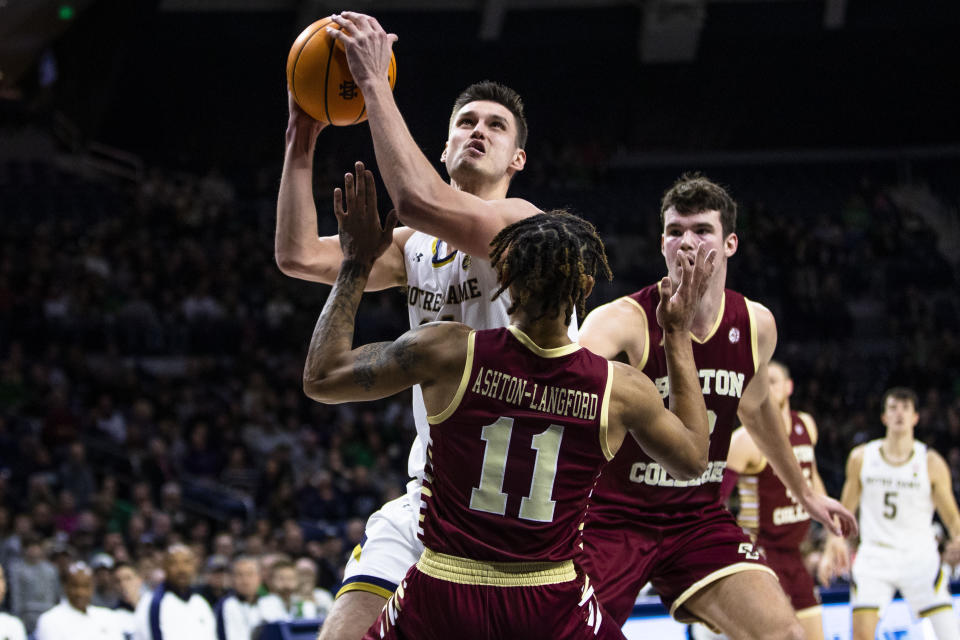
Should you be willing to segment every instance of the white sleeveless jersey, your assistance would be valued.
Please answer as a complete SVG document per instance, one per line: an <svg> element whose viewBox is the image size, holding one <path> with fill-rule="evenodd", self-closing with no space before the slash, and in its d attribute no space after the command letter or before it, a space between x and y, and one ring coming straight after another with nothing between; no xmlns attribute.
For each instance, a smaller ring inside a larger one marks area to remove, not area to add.
<svg viewBox="0 0 960 640"><path fill-rule="evenodd" d="M911 457L904 463L893 465L885 460L881 451L882 440L874 440L865 445L863 460L860 476L862 490L860 502L860 525L862 542L895 549L912 550L922 547L936 545L932 524L934 509L927 459L927 446L915 440Z"/></svg>
<svg viewBox="0 0 960 640"><path fill-rule="evenodd" d="M406 301L411 328L433 321L457 321L479 330L509 326L509 316L507 310L512 302L508 292L504 292L494 302L490 299L499 287L496 274L489 261L477 258L449 248L446 242L415 230L404 246L404 256L407 279ZM422 479L426 456L426 444L429 440L429 426L420 386L413 387L413 408L417 434L408 461L408 472L411 477ZM575 342L578 336L576 316L571 321L569 335Z"/></svg>

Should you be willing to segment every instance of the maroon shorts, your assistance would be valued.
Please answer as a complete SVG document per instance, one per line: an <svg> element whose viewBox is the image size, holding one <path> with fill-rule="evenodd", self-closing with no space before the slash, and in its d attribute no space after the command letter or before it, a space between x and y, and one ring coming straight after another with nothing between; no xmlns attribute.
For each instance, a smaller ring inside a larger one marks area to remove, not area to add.
<svg viewBox="0 0 960 640"><path fill-rule="evenodd" d="M681 606L691 596L715 581L738 572L748 570L761 570L773 573L764 563L759 552L725 507L716 505L669 519L635 521L628 524L607 518L598 510L590 509L583 534L584 551L578 562L593 582L601 603L621 626L629 616L639 591L647 582L651 583L672 615L681 622L699 621Z"/></svg>
<svg viewBox="0 0 960 640"><path fill-rule="evenodd" d="M768 564L773 569L798 616L803 616L806 610L814 610L807 613L816 613L816 609L821 603L813 578L803 563L803 557L798 549L781 549L764 547L763 552Z"/></svg>
<svg viewBox="0 0 960 640"><path fill-rule="evenodd" d="M488 640L502 638L542 639L625 640L619 626L601 607L590 583L568 561L565 571L571 579L561 582L524 587L525 582L550 582L551 578L536 570L523 574L536 579L526 581L514 570L501 577L480 574L493 563L477 571L476 567L453 566L448 560L453 557L433 554L431 563L424 564L429 552L408 573L363 640L399 639L436 640ZM454 581L514 583L518 586L494 586L490 584L466 584ZM461 558L452 558L464 562L472 562Z"/></svg>

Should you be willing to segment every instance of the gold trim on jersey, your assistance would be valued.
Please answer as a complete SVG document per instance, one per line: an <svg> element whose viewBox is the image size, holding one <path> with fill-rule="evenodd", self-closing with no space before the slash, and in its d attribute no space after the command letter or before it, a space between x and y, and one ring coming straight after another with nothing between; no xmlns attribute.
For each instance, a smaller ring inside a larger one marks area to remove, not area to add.
<svg viewBox="0 0 960 640"><path fill-rule="evenodd" d="M459 584L502 587L539 586L568 582L576 579L576 572L572 560L557 562L496 562L482 561L439 553L426 548L416 566L418 570L427 575L442 580Z"/></svg>
<svg viewBox="0 0 960 640"><path fill-rule="evenodd" d="M685 601L689 599L699 591L716 581L737 573L754 570L767 572L776 579L776 573L768 567L762 564L745 562L739 562L713 572L709 574L689 587L679 596L671 607L670 611L670 615L682 622L692 621L694 618L686 619L682 619L676 616L677 610L682 606Z"/></svg>
<svg viewBox="0 0 960 640"><path fill-rule="evenodd" d="M939 591L943 584L946 577L946 573L941 566L940 571L939 569L938 575L934 582L934 590Z"/></svg>
<svg viewBox="0 0 960 640"><path fill-rule="evenodd" d="M890 466L895 467L902 467L908 464L914 457L916 453L916 447L912 448L909 456L904 460L900 462L894 462L888 459L884 451L882 442L877 448L879 454L884 462Z"/></svg>
<svg viewBox="0 0 960 640"><path fill-rule="evenodd" d="M432 497L432 491L429 487L423 486L421 488L421 494L424 495L428 497Z"/></svg>
<svg viewBox="0 0 960 640"><path fill-rule="evenodd" d="M704 344L713 338L721 323L725 311L726 291L724 291L720 306L715 320L713 325L706 335L702 340L691 331L690 334L692 340L699 344ZM657 286L658 296L661 296L661 285L658 281ZM661 345L663 344L663 340L661 337Z"/></svg>
<svg viewBox="0 0 960 640"><path fill-rule="evenodd" d="M750 336L752 353L754 365L754 373L758 370L760 362L759 359L759 348L758 329L755 316L751 305L751 301L744 296L744 300L747 311L750 328Z"/></svg>
<svg viewBox="0 0 960 640"><path fill-rule="evenodd" d="M937 613L948 610L952 611L953 608L951 604L940 604L924 610L917 613L918 617L928 617Z"/></svg>
<svg viewBox="0 0 960 640"><path fill-rule="evenodd" d="M645 327L645 333L644 346L640 361L636 367L638 370L642 370L645 366L649 356L650 346L650 342L649 319L644 308L635 300L628 296L624 298L634 304L643 316Z"/></svg>
<svg viewBox="0 0 960 640"><path fill-rule="evenodd" d="M798 619L812 617L822 615L822 605L815 605L815 606L795 611L795 614Z"/></svg>
<svg viewBox="0 0 960 640"><path fill-rule="evenodd" d="M611 460L614 455L610 450L608 439L609 413L609 403L611 394L613 379L613 361L607 361L607 378L600 411L600 419L599 438L602 451L607 461Z"/></svg>
<svg viewBox="0 0 960 640"><path fill-rule="evenodd" d="M461 380L455 395L448 406L439 414L432 416L427 416L427 420L429 424L438 424L448 419L455 411L461 402L467 388L474 358L475 342L475 331L471 331L468 336L467 347L467 355Z"/></svg>
<svg viewBox="0 0 960 640"><path fill-rule="evenodd" d="M511 324L507 328L515 338L536 355L545 358L553 358L565 356L575 352L581 349L580 345L576 343L553 348L543 348L538 345L526 334L516 326Z"/></svg>
<svg viewBox="0 0 960 640"><path fill-rule="evenodd" d="M385 599L390 599L394 592L388 590L380 586L358 581L346 584L335 594L335 599L340 597L344 594L353 591L360 591L369 593L383 597Z"/></svg>
<svg viewBox="0 0 960 640"><path fill-rule="evenodd" d="M451 263L455 258L458 252L454 250L444 258L440 258L438 254L439 242L439 238L434 238L432 242L431 251L432 252L431 265L435 268L439 268Z"/></svg>

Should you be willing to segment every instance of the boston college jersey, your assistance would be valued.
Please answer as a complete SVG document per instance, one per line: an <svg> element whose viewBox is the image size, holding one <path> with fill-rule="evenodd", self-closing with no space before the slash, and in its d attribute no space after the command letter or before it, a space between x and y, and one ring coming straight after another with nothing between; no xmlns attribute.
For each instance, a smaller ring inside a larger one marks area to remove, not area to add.
<svg viewBox="0 0 960 640"><path fill-rule="evenodd" d="M750 475L741 474L738 483L741 507L738 522L742 528L757 532L757 544L764 549L796 549L805 538L810 527L810 517L775 473L770 463L766 463L758 474ZM804 476L809 483L813 477L814 448L807 424L808 415L791 410L790 414L791 424L789 441Z"/></svg>
<svg viewBox="0 0 960 640"><path fill-rule="evenodd" d="M892 548L911 550L921 546L936 545L932 524L934 510L927 458L927 446L915 440L912 454L906 462L894 465L885 460L881 447L883 440L874 440L864 445L864 453L860 475L862 491L860 501L860 526L862 542Z"/></svg>
<svg viewBox="0 0 960 640"><path fill-rule="evenodd" d="M607 423L612 364L575 344L553 349L541 349L516 327L471 332L467 360L456 396L442 413L430 417L431 439L422 491L421 540L432 551L484 561L559 561L573 558L580 549L580 529L586 510L587 499L603 464L611 458L607 444Z"/></svg>
<svg viewBox="0 0 960 640"><path fill-rule="evenodd" d="M509 323L508 309L512 301L507 290L492 302L492 297L499 287L496 273L488 260L479 259L449 248L445 242L429 235L415 231L403 246L407 281L406 300L411 328L433 321L454 321L463 323L474 329L488 329L506 327ZM409 456L408 469L410 477L422 477L425 460L425 446L429 438L429 427L420 387L416 385L413 389L413 409L417 435ZM569 335L574 342L577 338L576 317L571 320Z"/></svg>
<svg viewBox="0 0 960 640"><path fill-rule="evenodd" d="M739 400L757 368L757 328L746 297L726 289L715 324L703 342L694 338L693 347L694 360L698 369L710 426L709 464L703 475L691 480L677 480L645 453L634 438L626 437L614 460L605 468L592 497L591 517L631 520L635 517L671 517L684 514L718 502L731 434L736 423ZM655 318L659 297L659 282L626 297L646 315L648 330L644 355L638 366L655 384L668 406L669 388L662 330Z"/></svg>

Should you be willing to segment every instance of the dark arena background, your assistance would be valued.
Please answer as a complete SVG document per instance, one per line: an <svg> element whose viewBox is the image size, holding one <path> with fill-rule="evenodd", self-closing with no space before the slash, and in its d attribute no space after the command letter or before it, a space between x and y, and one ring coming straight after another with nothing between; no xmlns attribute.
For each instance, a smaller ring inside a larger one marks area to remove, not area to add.
<svg viewBox="0 0 960 640"><path fill-rule="evenodd" d="M527 165L510 190L544 208L567 207L597 224L607 247L615 280L597 287L587 305L592 308L661 278L659 199L680 173L697 170L727 186L739 204L739 252L730 260L728 286L769 307L779 323L777 358L789 365L796 385L790 404L818 420L818 465L830 496L839 497L847 454L856 445L883 435L879 399L889 386L911 386L920 396L917 436L949 461L956 495L960 474L960 3L887 0L363 0L350 7L319 0L0 0L0 559L8 579L4 607L33 630L38 616L60 600L64 572L73 560L94 567L94 604L115 607L120 596L110 567L129 562L148 588L163 580L163 552L181 541L202 558L194 582L213 603L230 587L230 564L239 553L260 557L266 574L279 558L296 562L299 598L312 599L314 616L268 625L262 637L313 637L349 555L363 537L366 518L384 502L403 493L413 428L409 392L373 404L321 405L303 395L301 376L307 344L329 288L292 279L280 273L273 256L276 204L287 118L285 63L290 43L307 23L345 8L368 12L398 36L395 98L414 137L438 169L453 97L468 84L487 78L507 84L523 95L530 125ZM314 179L321 235L337 233L330 195L356 159L377 170L367 124L321 132ZM358 341L393 339L408 327L404 294L388 291L365 296L358 319ZM643 597L625 631L629 637L683 637L684 627L669 620ZM843 580L823 590L828 639L850 637ZM924 637L904 608L877 637ZM814 562L824 538L817 525L804 547Z"/></svg>

